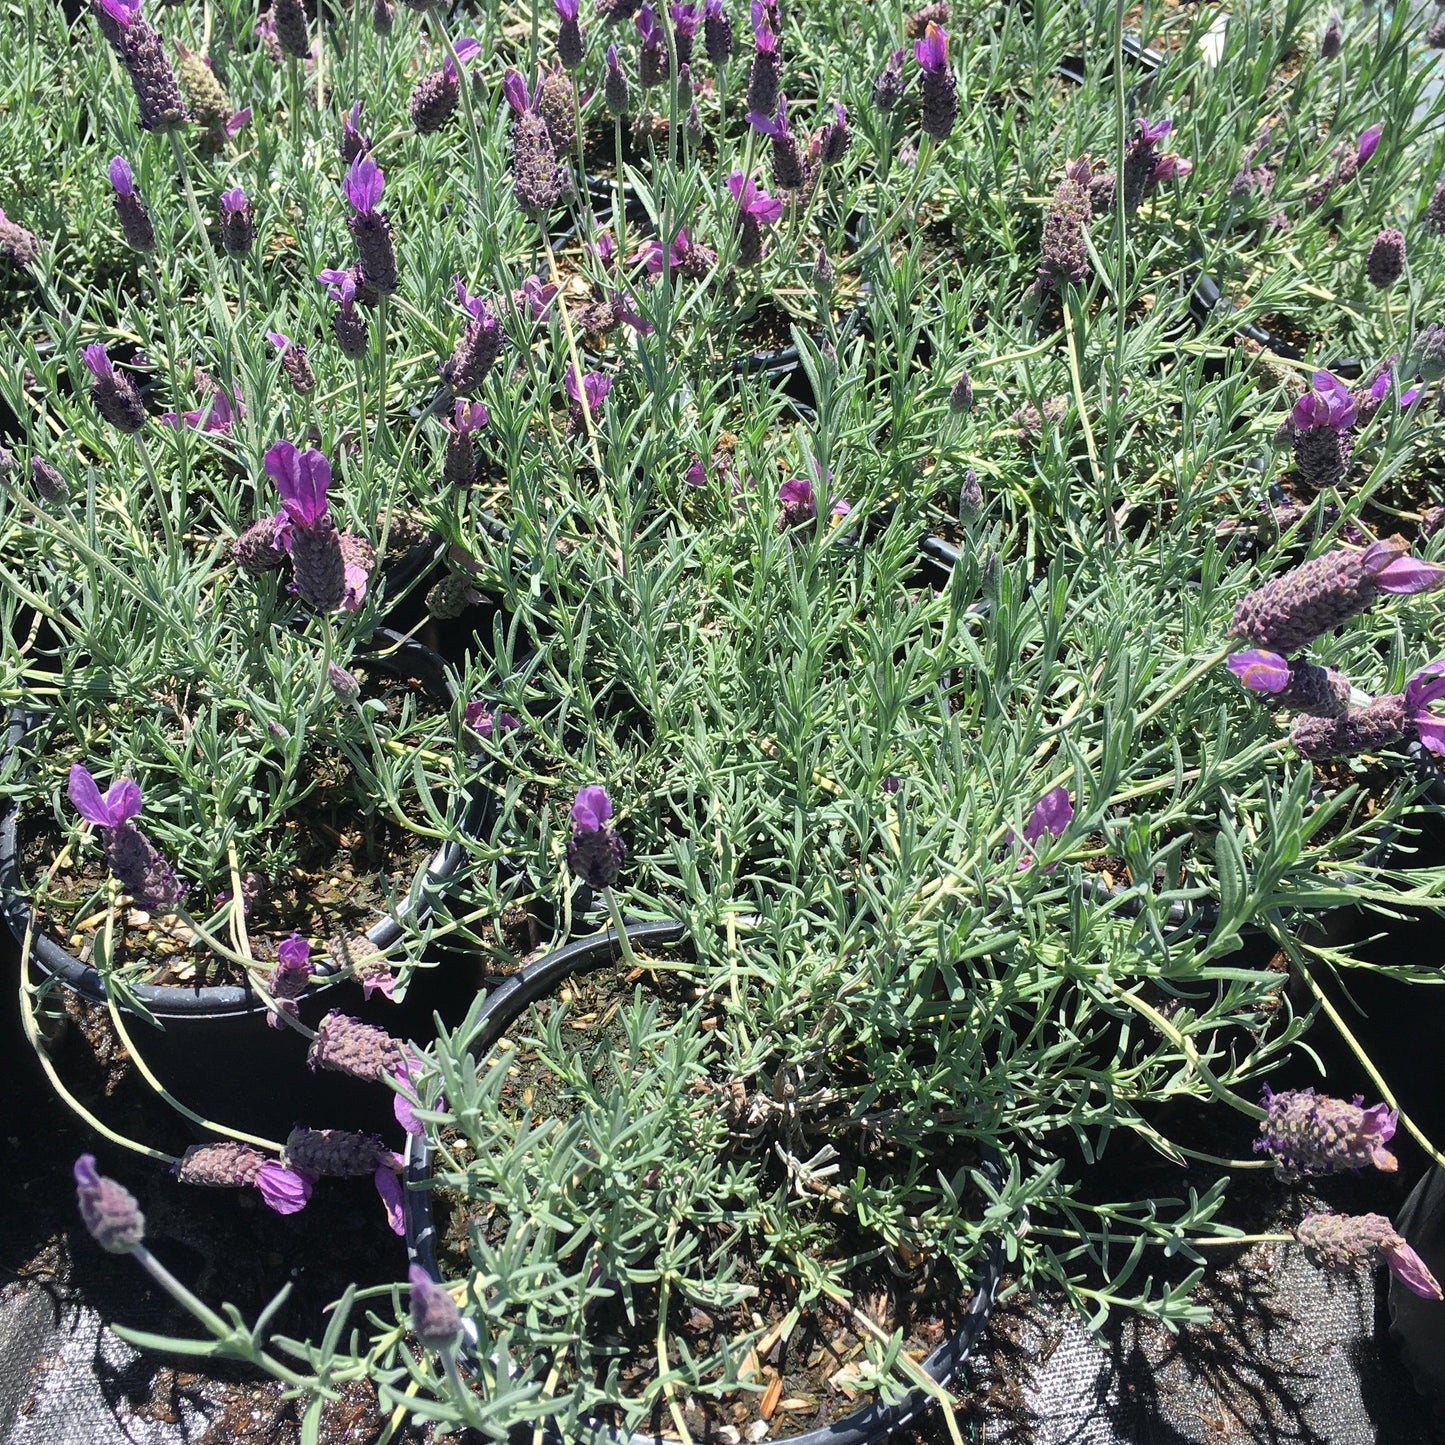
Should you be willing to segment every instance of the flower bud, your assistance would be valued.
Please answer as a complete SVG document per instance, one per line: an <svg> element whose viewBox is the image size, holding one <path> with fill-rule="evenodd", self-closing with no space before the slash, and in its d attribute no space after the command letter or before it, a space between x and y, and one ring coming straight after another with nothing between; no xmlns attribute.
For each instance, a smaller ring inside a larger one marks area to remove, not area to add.
<svg viewBox="0 0 1445 1445"><path fill-rule="evenodd" d="M93 1154L83 1154L76 1161L73 1172L77 1187L78 1202L83 1221L91 1235L102 1248L113 1253L129 1253L142 1244L144 1236L144 1218L133 1195L114 1180L98 1175Z"/></svg>

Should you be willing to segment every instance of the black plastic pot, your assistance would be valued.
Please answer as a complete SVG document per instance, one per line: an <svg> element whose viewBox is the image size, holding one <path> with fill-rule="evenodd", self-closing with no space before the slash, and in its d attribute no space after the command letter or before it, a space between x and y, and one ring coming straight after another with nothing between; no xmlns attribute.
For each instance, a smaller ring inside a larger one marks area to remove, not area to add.
<svg viewBox="0 0 1445 1445"><path fill-rule="evenodd" d="M127 1025L149 1064L172 1094L218 1122L248 1130L283 1131L299 1119L325 1127L380 1128L391 1120L391 1095L385 1088L361 1086L346 1076L306 1068L304 1043L292 1029L272 1029L265 1020L266 1005L248 985L162 986L140 984L132 992L161 1027L155 1029L121 1002ZM441 966L417 970L402 1005L378 995L363 1003L357 990L341 991L342 979L312 984L298 1001L301 1020L312 1025L335 1006L399 1035L430 1030L433 1011L454 1012L459 984L470 1003L475 982ZM10 801L0 814L0 917L22 950L31 919L18 861L18 808ZM106 984L98 970L81 962L47 932L35 932L27 961L93 1005L107 1007ZM380 629L377 643L397 650L368 660L371 667L418 680L431 695L449 704L454 698L440 658L399 634ZM464 863L465 848L449 842L434 855L426 869L429 892L442 892ZM473 789L463 824L470 833L485 831L495 804L490 789ZM404 936L404 924L390 916L379 919L365 935L377 949L388 950ZM13 748L28 729L30 719L11 718L7 745ZM434 903L425 895L416 915L424 920ZM316 960L316 972L336 972L331 962ZM406 917L406 899L397 911Z"/></svg>
<svg viewBox="0 0 1445 1445"><path fill-rule="evenodd" d="M617 962L621 957L615 929L573 941L509 977L485 1000L473 1048L481 1052L491 1048L530 1006L552 996L567 979ZM1000 1287L1006 1259L1006 1242L1001 1235L990 1243L981 1263L967 1314L960 1329L922 1361L922 1369L945 1387L956 1375L978 1343L990 1317ZM882 1440L927 1412L933 1402L928 1393L918 1388L891 1405L880 1400L822 1428L791 1437L787 1445L865 1445ZM408 1256L435 1280L440 1280L431 1197L431 1154L425 1136L409 1136L406 1159L405 1221ZM628 940L636 947L676 944L686 935L682 924L673 922L627 924ZM623 1433L598 1423L578 1438L590 1445L665 1445L658 1437ZM996 1156L986 1155L981 1167L995 1189L1003 1186L1003 1171ZM546 1434L551 1442L560 1438L554 1428ZM518 1440L532 1436L529 1428L518 1435Z"/></svg>

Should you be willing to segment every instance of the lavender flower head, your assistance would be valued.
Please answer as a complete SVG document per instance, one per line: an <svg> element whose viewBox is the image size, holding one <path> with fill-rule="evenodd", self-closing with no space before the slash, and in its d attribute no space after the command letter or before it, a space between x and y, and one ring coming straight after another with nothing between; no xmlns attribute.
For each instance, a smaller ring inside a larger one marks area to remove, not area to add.
<svg viewBox="0 0 1445 1445"><path fill-rule="evenodd" d="M285 439L274 444L263 457L265 469L277 486L283 509L276 522L276 539L291 555L297 594L318 612L330 612L344 602L347 590L346 563L339 534L328 511L327 493L331 475L329 463L321 452L312 448L304 453Z"/></svg>
<svg viewBox="0 0 1445 1445"><path fill-rule="evenodd" d="M158 33L143 17L140 0L100 0L101 7L119 29L117 49L131 82L137 99L142 129L149 131L174 130L185 124L189 116L176 76Z"/></svg>
<svg viewBox="0 0 1445 1445"><path fill-rule="evenodd" d="M894 50L873 82L871 97L875 108L886 113L892 111L902 98L904 87L903 67L907 51L901 47Z"/></svg>
<svg viewBox="0 0 1445 1445"><path fill-rule="evenodd" d="M1041 243L1041 258L1034 289L1041 294L1065 282L1081 284L1087 281L1092 269L1086 239L1088 225L1092 215L1089 162L1082 158L1066 168L1065 177L1055 191L1045 215Z"/></svg>
<svg viewBox="0 0 1445 1445"><path fill-rule="evenodd" d="M1330 19L1321 40L1319 54L1321 59L1329 60L1338 56L1342 48L1342 20L1340 14L1335 14Z"/></svg>
<svg viewBox="0 0 1445 1445"><path fill-rule="evenodd" d="M748 110L763 115L774 113L781 85L781 66L776 37L768 15L765 11L760 19L755 21L755 48L750 70L746 101Z"/></svg>
<svg viewBox="0 0 1445 1445"><path fill-rule="evenodd" d="M612 804L603 786L591 785L579 789L571 810L573 829L567 848L568 867L594 889L610 887L626 858L625 847L620 837L607 823L614 813Z"/></svg>
<svg viewBox="0 0 1445 1445"><path fill-rule="evenodd" d="M763 251L761 226L775 224L782 214L783 202L760 190L751 177L745 177L741 171L735 171L729 176L727 184L739 207L739 224L741 233L738 256L738 265L755 265L761 258Z"/></svg>
<svg viewBox="0 0 1445 1445"><path fill-rule="evenodd" d="M778 498L779 508L777 530L782 533L813 523L818 515L817 496L812 482L805 478L791 478L780 486ZM852 508L845 499L839 497L828 500L829 521L836 523L849 514Z"/></svg>
<svg viewBox="0 0 1445 1445"><path fill-rule="evenodd" d="M666 33L651 5L644 3L634 19L640 42L638 80L644 91L658 84L666 77L668 69L667 40Z"/></svg>
<svg viewBox="0 0 1445 1445"><path fill-rule="evenodd" d="M1365 549L1338 548L1313 559L1250 592L1237 604L1229 634L1286 657L1298 652L1315 639L1369 608L1380 592L1409 595L1445 587L1445 567L1410 558L1406 540L1397 537L1378 542Z"/></svg>
<svg viewBox="0 0 1445 1445"><path fill-rule="evenodd" d="M598 372L587 372L579 385L575 369L569 365L564 380L565 391L570 400L568 434L576 436L587 428L589 417L594 425L603 404L613 384L613 378Z"/></svg>
<svg viewBox="0 0 1445 1445"><path fill-rule="evenodd" d="M414 127L419 134L433 133L443 128L455 111L460 97L460 77L451 55L447 54L441 69L424 75L416 84L408 101L408 113ZM471 36L456 40L454 47L457 59L463 66L481 52L480 43Z"/></svg>
<svg viewBox="0 0 1445 1445"><path fill-rule="evenodd" d="M1266 1085L1263 1097L1267 1117L1260 1122L1255 1152L1271 1155L1278 1178L1290 1180L1370 1167L1393 1173L1399 1168L1396 1158L1384 1147L1395 1134L1397 1115L1382 1103L1365 1110L1358 1096L1352 1104L1317 1093L1311 1088L1275 1093Z"/></svg>
<svg viewBox="0 0 1445 1445"><path fill-rule="evenodd" d="M628 115L630 108L630 97L628 81L625 74L621 69L616 45L609 45L606 55L607 72L604 82L604 100L610 114L615 118L623 118Z"/></svg>
<svg viewBox="0 0 1445 1445"><path fill-rule="evenodd" d="M354 212L347 224L356 241L360 271L363 281L381 295L391 294L398 289L399 281L389 219L386 212L377 209L384 190L384 173L368 155L353 162L344 179L343 190Z"/></svg>
<svg viewBox="0 0 1445 1445"><path fill-rule="evenodd" d="M1413 676L1402 693L1379 696L1363 707L1352 709L1331 720L1303 717L1297 721L1291 739L1301 756L1313 760L1371 752L1404 741L1416 741L1433 754L1445 755L1445 720L1432 712L1430 705L1445 695L1445 661L1433 663Z"/></svg>
<svg viewBox="0 0 1445 1445"><path fill-rule="evenodd" d="M441 368L443 380L458 397L474 397L503 349L505 336L501 323L484 300L468 293L461 275L452 279L460 305L470 318L450 358Z"/></svg>
<svg viewBox="0 0 1445 1445"><path fill-rule="evenodd" d="M317 274L317 279L327 286L329 296L338 303L332 319L333 334L344 355L354 360L366 354L369 340L367 324L356 308L358 293L357 274L332 268L327 268Z"/></svg>
<svg viewBox="0 0 1445 1445"><path fill-rule="evenodd" d="M715 69L722 70L727 64L732 54L734 42L732 25L722 0L705 0L703 11L704 53Z"/></svg>
<svg viewBox="0 0 1445 1445"><path fill-rule="evenodd" d="M946 32L930 20L923 37L914 42L914 56L921 69L921 123L924 133L937 142L946 139L955 126L958 110L956 77L948 60L948 38Z"/></svg>
<svg viewBox="0 0 1445 1445"><path fill-rule="evenodd" d="M1265 650L1253 650L1231 655L1226 665L1246 688L1272 697L1274 706L1318 717L1333 718L1343 716L1348 709L1351 690L1348 680L1336 670L1322 667L1297 658L1292 662L1276 653Z"/></svg>
<svg viewBox="0 0 1445 1445"><path fill-rule="evenodd" d="M493 711L490 705L481 700L475 700L466 704L463 713L463 724L483 738L490 741L522 726L521 721L508 711Z"/></svg>
<svg viewBox="0 0 1445 1445"><path fill-rule="evenodd" d="M128 246L140 253L149 253L155 249L156 240L153 225L147 209L137 193L131 168L123 157L116 154L109 163L108 174L114 193L113 201L123 236Z"/></svg>
<svg viewBox="0 0 1445 1445"><path fill-rule="evenodd" d="M102 796L92 775L78 763L71 768L68 781L68 797L82 818L101 830L108 867L139 908L157 914L173 913L188 890L143 832L128 821L141 812L142 798L139 786L129 779L117 780Z"/></svg>
<svg viewBox="0 0 1445 1445"><path fill-rule="evenodd" d="M96 343L82 349L82 358L93 377L90 389L91 400L104 419L121 431L130 434L139 433L144 427L147 418L144 404L133 381L115 370L102 344Z"/></svg>
<svg viewBox="0 0 1445 1445"><path fill-rule="evenodd" d="M369 152L372 147L372 137L360 129L363 101L357 100L352 105L344 118L340 150L340 154L343 164L349 166Z"/></svg>
<svg viewBox="0 0 1445 1445"><path fill-rule="evenodd" d="M413 1263L409 1269L412 1326L419 1343L428 1348L445 1349L454 1344L461 1330L461 1319L455 1300L448 1290L433 1280L422 1266Z"/></svg>
<svg viewBox="0 0 1445 1445"><path fill-rule="evenodd" d="M585 58L586 48L579 22L579 0L553 0L559 20L559 30L557 44L557 55L564 69L572 73L580 68Z"/></svg>
<svg viewBox="0 0 1445 1445"><path fill-rule="evenodd" d="M1061 785L1047 792L1037 801L1023 829L1023 842L1031 847L1036 847L1045 836L1056 838L1062 836L1074 819L1074 809L1068 789ZM1033 866L1035 860L1032 853L1023 852L1017 862L1016 871L1023 871ZM1010 828L1005 837L1005 847L1013 846L1014 834ZM1051 873L1056 865L1048 865L1044 871Z"/></svg>
<svg viewBox="0 0 1445 1445"><path fill-rule="evenodd" d="M555 147L545 121L529 97L525 80L515 69L509 69L504 76L503 88L505 97L516 114L511 130L513 187L514 198L525 213L540 220L554 207L565 189L566 173L558 163ZM610 47L609 62L614 55Z"/></svg>
<svg viewBox="0 0 1445 1445"><path fill-rule="evenodd" d="M1443 1298L1441 1287L1417 1252L1396 1232L1386 1217L1373 1213L1359 1216L1308 1214L1296 1229L1296 1238L1327 1268L1344 1271L1385 1263L1392 1274L1414 1293L1425 1298L1439 1300Z"/></svg>
<svg viewBox="0 0 1445 1445"><path fill-rule="evenodd" d="M141 1246L144 1238L144 1218L133 1195L114 1180L97 1174L95 1157L87 1152L76 1160L73 1170L80 1213L89 1233L104 1250L113 1253L129 1253Z"/></svg>
<svg viewBox="0 0 1445 1445"><path fill-rule="evenodd" d="M1374 239L1367 256L1365 268L1368 281L1378 289L1384 289L1394 284L1403 274L1406 256L1406 237L1399 228L1389 227L1380 230Z"/></svg>
<svg viewBox="0 0 1445 1445"><path fill-rule="evenodd" d="M673 41L679 67L690 65L696 31L702 17L700 8L690 0L673 0L668 12L673 22Z"/></svg>
<svg viewBox="0 0 1445 1445"><path fill-rule="evenodd" d="M309 362L307 347L285 334L274 331L267 331L267 338L277 351L289 380L298 394L306 395L315 389L316 380Z"/></svg>
<svg viewBox="0 0 1445 1445"><path fill-rule="evenodd" d="M229 255L242 256L248 253L255 239L254 211L243 188L235 187L222 193L220 200L222 249Z"/></svg>

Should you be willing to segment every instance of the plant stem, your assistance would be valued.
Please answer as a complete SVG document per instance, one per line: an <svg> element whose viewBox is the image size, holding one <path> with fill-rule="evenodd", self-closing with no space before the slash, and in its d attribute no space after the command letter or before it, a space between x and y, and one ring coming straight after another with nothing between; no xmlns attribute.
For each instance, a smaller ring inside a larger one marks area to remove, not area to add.
<svg viewBox="0 0 1445 1445"><path fill-rule="evenodd" d="M601 890L607 905L613 928L616 934L620 953L623 963L630 969L635 969L640 967L633 950L623 917L613 889L609 885Z"/></svg>
<svg viewBox="0 0 1445 1445"><path fill-rule="evenodd" d="M887 243L900 218L907 213L914 200L935 150L931 136L925 135L913 174L900 204L872 234L858 252L839 264L835 269L841 272L861 268L863 262L879 246Z"/></svg>
<svg viewBox="0 0 1445 1445"><path fill-rule="evenodd" d="M459 89L465 126L473 159L476 201L480 204L487 191L484 157L480 135L475 120L471 78L459 60L443 8L434 5L428 13L437 28L444 47L459 78ZM534 2L533 21L535 30L536 15ZM535 53L532 66L535 73Z"/></svg>

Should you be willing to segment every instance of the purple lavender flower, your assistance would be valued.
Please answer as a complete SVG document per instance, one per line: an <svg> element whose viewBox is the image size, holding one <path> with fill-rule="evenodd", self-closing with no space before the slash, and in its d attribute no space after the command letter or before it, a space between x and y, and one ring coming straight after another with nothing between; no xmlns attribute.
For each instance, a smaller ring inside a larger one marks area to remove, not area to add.
<svg viewBox="0 0 1445 1445"><path fill-rule="evenodd" d="M1383 290L1394 284L1403 273L1406 259L1406 239L1403 232L1396 227L1380 229L1373 242L1367 256L1365 269L1367 278L1372 285Z"/></svg>
<svg viewBox="0 0 1445 1445"><path fill-rule="evenodd" d="M1342 19L1338 13L1330 18L1321 40L1319 54L1321 59L1329 60L1338 56L1342 48Z"/></svg>
<svg viewBox="0 0 1445 1445"><path fill-rule="evenodd" d="M129 1253L141 1246L144 1238L144 1218L133 1195L114 1180L97 1174L95 1157L87 1152L76 1160L73 1170L80 1213L90 1235L105 1251L113 1253Z"/></svg>
<svg viewBox="0 0 1445 1445"><path fill-rule="evenodd" d="M936 24L930 21L923 37L914 43L914 57L921 68L921 123L924 133L936 141L945 140L955 127L958 110L956 77L948 60L948 35Z"/></svg>
<svg viewBox="0 0 1445 1445"><path fill-rule="evenodd" d="M1036 803L1023 830L1023 841L1031 847L1036 847L1045 836L1061 837L1075 817L1070 795L1064 786L1058 786L1047 793ZM1033 866L1035 859L1032 853L1022 853L1015 870L1022 871ZM1005 846L1013 846L1014 834L1010 829L1005 836ZM1045 872L1051 872L1056 865L1047 865Z"/></svg>
<svg viewBox="0 0 1445 1445"><path fill-rule="evenodd" d="M1273 696L1274 706L1319 717L1332 718L1343 716L1348 709L1351 690L1348 680L1336 670L1322 667L1297 658L1292 662L1275 653L1262 649L1235 654L1227 659L1227 665L1246 688Z"/></svg>
<svg viewBox="0 0 1445 1445"><path fill-rule="evenodd" d="M267 991L276 1002L279 1009L294 1016L299 1012L295 1001L305 990L309 984L311 973L309 942L294 932L278 946L277 961L267 979ZM268 1023L281 1028L281 1019L268 1011Z"/></svg>
<svg viewBox="0 0 1445 1445"><path fill-rule="evenodd" d="M32 483L43 501L50 503L59 503L67 500L69 496L69 488L60 472L51 464L36 456L30 462Z"/></svg>
<svg viewBox="0 0 1445 1445"><path fill-rule="evenodd" d="M349 166L372 150L372 136L361 131L360 127L363 104L362 100L356 100L351 106L344 119L340 148L340 154L343 164Z"/></svg>
<svg viewBox="0 0 1445 1445"><path fill-rule="evenodd" d="M609 45L606 55L607 72L604 83L604 100L610 114L616 118L625 118L630 112L630 95L628 81L620 66L616 45Z"/></svg>
<svg viewBox="0 0 1445 1445"><path fill-rule="evenodd" d="M1150 123L1146 118L1140 117L1135 119L1136 133L1129 141L1126 147L1123 171L1123 201L1126 214L1131 216L1137 211L1147 192L1156 180L1156 168L1161 164L1156 145L1172 130L1173 122L1168 120Z"/></svg>
<svg viewBox="0 0 1445 1445"><path fill-rule="evenodd" d="M1229 635L1286 656L1296 653L1317 638L1370 607L1380 592L1408 595L1437 589L1445 584L1445 567L1410 558L1406 540L1396 537L1372 544L1367 549L1338 548L1315 558L1250 592L1236 607Z"/></svg>
<svg viewBox="0 0 1445 1445"><path fill-rule="evenodd" d="M93 377L90 389L91 400L104 419L121 431L130 434L139 433L144 427L147 418L144 404L133 381L115 370L102 344L96 343L82 349L82 358Z"/></svg>
<svg viewBox="0 0 1445 1445"><path fill-rule="evenodd" d="M508 711L493 712L489 704L479 700L467 703L463 712L463 724L485 739L499 738L509 732L522 726L521 721Z"/></svg>
<svg viewBox="0 0 1445 1445"><path fill-rule="evenodd" d="M834 119L823 126L815 135L809 148L810 156L816 151L817 164L830 167L840 162L851 146L851 130L849 125L847 108L835 99L833 103Z"/></svg>
<svg viewBox="0 0 1445 1445"><path fill-rule="evenodd" d="M666 78L668 67L667 42L666 33L651 5L644 2L636 15L635 24L640 40L638 77L640 85L645 92Z"/></svg>
<svg viewBox="0 0 1445 1445"><path fill-rule="evenodd" d="M265 1204L274 1211L284 1216L299 1212L309 1201L314 1185L312 1176L275 1161L270 1161L260 1167L254 1182Z"/></svg>
<svg viewBox="0 0 1445 1445"><path fill-rule="evenodd" d="M448 53L441 69L423 76L416 84L408 101L408 113L416 132L423 134L436 132L444 127L455 111L460 97L460 78L452 57ZM463 37L454 44L457 60L464 66L481 51L480 43L471 37Z"/></svg>
<svg viewBox="0 0 1445 1445"><path fill-rule="evenodd" d="M379 1027L366 1024L337 1010L332 1010L322 1019L308 1055L308 1063L312 1070L323 1069L343 1073L362 1080L376 1081L395 1071L403 1061L401 1042ZM299 1166L311 1169L315 1166L308 1163ZM329 1172L317 1168L318 1173Z"/></svg>
<svg viewBox="0 0 1445 1445"><path fill-rule="evenodd" d="M793 478L783 482L778 493L779 514L776 526L780 534L814 523L818 515L818 505L814 484L806 478ZM851 512L850 504L843 498L830 498L827 505L831 522L837 522Z"/></svg>
<svg viewBox="0 0 1445 1445"><path fill-rule="evenodd" d="M901 47L894 50L873 82L871 97L875 108L886 113L894 109L902 97L905 85L903 69L907 51Z"/></svg>
<svg viewBox="0 0 1445 1445"><path fill-rule="evenodd" d="M216 1143L191 1145L172 1170L179 1182L195 1186L215 1188L240 1188L252 1185L267 1156L254 1147L232 1141L221 1141Z"/></svg>
<svg viewBox="0 0 1445 1445"><path fill-rule="evenodd" d="M594 889L609 888L625 860L625 847L621 838L608 824L614 810L604 787L592 785L578 790L571 812L573 831L567 846L567 860L570 869Z"/></svg>
<svg viewBox="0 0 1445 1445"><path fill-rule="evenodd" d="M589 416L594 426L600 413L601 407L613 384L613 378L598 372L589 372L585 374L579 387L575 368L569 365L564 380L565 391L571 402L569 409L568 434L576 436L586 430Z"/></svg>
<svg viewBox="0 0 1445 1445"><path fill-rule="evenodd" d="M337 309L332 319L333 334L343 354L352 359L358 359L366 354L369 346L369 337L367 323L357 310L355 305L358 295L358 273L328 268L318 273L317 279L327 285L329 296L337 302Z"/></svg>
<svg viewBox="0 0 1445 1445"><path fill-rule="evenodd" d="M1445 719L1431 712L1431 704L1445 695L1445 661L1433 663L1413 676L1402 693L1379 696L1364 707L1351 710L1329 721L1300 718L1291 737L1301 756L1314 760L1373 752L1400 742L1416 741L1433 753L1445 756Z"/></svg>
<svg viewBox="0 0 1445 1445"><path fill-rule="evenodd" d="M413 1333L424 1348L447 1349L454 1344L461 1330L461 1317L452 1294L440 1284L434 1281L422 1266L413 1263L409 1268L409 1280L411 1287L411 1314Z"/></svg>
<svg viewBox="0 0 1445 1445"><path fill-rule="evenodd" d="M545 122L529 99L525 80L517 71L509 69L504 78L503 89L507 100L516 114L511 130L512 152L513 194L523 211L540 220L554 207L566 187L566 172L558 164L555 148Z"/></svg>
<svg viewBox="0 0 1445 1445"><path fill-rule="evenodd" d="M1311 1088L1276 1093L1265 1085L1263 1097L1267 1117L1260 1122L1255 1152L1271 1155L1278 1178L1291 1180L1372 1166L1384 1172L1395 1172L1399 1166L1395 1156L1383 1147L1395 1134L1397 1114L1382 1103L1365 1110L1358 1096L1352 1104L1317 1093Z"/></svg>
<svg viewBox="0 0 1445 1445"><path fill-rule="evenodd" d="M980 514L984 506L984 497L976 470L970 467L966 469L959 493L958 512L960 521L965 521Z"/></svg>
<svg viewBox="0 0 1445 1445"><path fill-rule="evenodd" d="M669 14L673 21L673 43L679 67L691 64L695 33L702 17L700 7L691 0L674 0L669 7Z"/></svg>
<svg viewBox="0 0 1445 1445"><path fill-rule="evenodd" d="M377 1136L338 1130L312 1130L297 1126L286 1139L285 1158L291 1169L306 1179L308 1198L311 1180L321 1177L359 1177L370 1174L386 1209L389 1223L396 1234L404 1233L401 1189L395 1175L402 1162Z"/></svg>
<svg viewBox="0 0 1445 1445"><path fill-rule="evenodd" d="M125 241L134 250L144 253L154 251L156 242L153 225L147 209L137 193L131 168L122 156L115 155L109 163L108 174L114 193L114 205Z"/></svg>
<svg viewBox="0 0 1445 1445"><path fill-rule="evenodd" d="M306 11L302 0L272 0L272 11L277 41L284 53L299 60L304 61L310 58L311 48Z"/></svg>
<svg viewBox="0 0 1445 1445"><path fill-rule="evenodd" d="M457 396L474 398L505 344L505 334L499 321L485 301L468 294L461 276L457 275L452 279L460 304L470 318L450 358L441 368L443 380Z"/></svg>
<svg viewBox="0 0 1445 1445"><path fill-rule="evenodd" d="M774 114L781 85L781 64L777 46L777 38L768 17L765 13L759 22L755 21L755 48L750 70L747 94L747 110L762 115Z"/></svg>
<svg viewBox="0 0 1445 1445"><path fill-rule="evenodd" d="M973 387L969 373L965 369L952 385L949 392L949 406L951 411L957 415L966 415L974 409L975 401Z"/></svg>
<svg viewBox="0 0 1445 1445"><path fill-rule="evenodd" d="M1077 169L1081 163L1075 161L1055 191L1045 215L1041 243L1041 257L1035 288L1041 294L1065 282L1082 285L1092 273L1086 238L1088 225L1092 215L1088 161L1082 160L1082 173Z"/></svg>
<svg viewBox="0 0 1445 1445"><path fill-rule="evenodd" d="M763 248L761 226L775 224L782 214L783 202L760 190L751 177L745 177L741 171L733 171L727 180L728 187L739 206L739 222L741 233L738 257L738 265L754 265L761 259Z"/></svg>
<svg viewBox="0 0 1445 1445"><path fill-rule="evenodd" d="M586 48L579 22L579 0L554 0L554 5L559 18L559 30L557 44L557 54L562 65L568 72L575 72L582 64L585 58Z"/></svg>
<svg viewBox="0 0 1445 1445"><path fill-rule="evenodd" d="M384 173L369 156L364 156L350 165L343 186L345 194L355 213L347 223L356 241L361 275L364 282L382 296L398 290L399 283L390 223L386 212L377 208L384 190Z"/></svg>
<svg viewBox="0 0 1445 1445"><path fill-rule="evenodd" d="M1338 485L1346 473L1352 452L1351 430L1357 418L1355 401L1348 387L1331 373L1322 370L1313 373L1313 388L1296 402L1288 422L1296 462L1303 480L1317 488Z"/></svg>
<svg viewBox="0 0 1445 1445"><path fill-rule="evenodd" d="M119 29L118 52L130 79L138 102L141 128L148 131L168 131L185 124L189 116L176 76L158 33L143 17L140 0L100 0L101 6Z"/></svg>
<svg viewBox="0 0 1445 1445"><path fill-rule="evenodd" d="M772 143L772 181L777 189L795 191L803 189L807 181L797 141L787 121L786 95L780 92L778 96L776 114L771 118L753 111L747 112L746 119L752 128L769 137Z"/></svg>
<svg viewBox="0 0 1445 1445"><path fill-rule="evenodd" d="M1425 209L1423 218L1427 227L1438 234L1445 235L1445 178L1437 184Z"/></svg>
<svg viewBox="0 0 1445 1445"><path fill-rule="evenodd" d="M446 423L447 440L442 479L449 485L464 488L474 484L477 477L476 453L473 438L474 433L487 425L490 419L486 408L482 403L459 398L455 401L453 421Z"/></svg>
<svg viewBox="0 0 1445 1445"><path fill-rule="evenodd" d="M329 612L341 605L347 592L346 564L339 535L328 510L327 495L331 474L328 460L315 448L302 453L290 441L276 442L263 457L265 469L277 486L282 502L283 514L277 518L276 537L291 555L297 594L318 612Z"/></svg>
<svg viewBox="0 0 1445 1445"><path fill-rule="evenodd" d="M309 362L309 356L306 347L285 334L274 331L267 331L267 338L276 349L281 360L283 368L297 393L305 396L315 389L316 380Z"/></svg>
<svg viewBox="0 0 1445 1445"><path fill-rule="evenodd" d="M1425 1298L1439 1300L1445 1297L1439 1284L1417 1252L1396 1232L1386 1217L1372 1213L1358 1216L1312 1214L1305 1216L1296 1230L1296 1238L1329 1269L1345 1271L1386 1263L1392 1275L1414 1293Z"/></svg>
<svg viewBox="0 0 1445 1445"><path fill-rule="evenodd" d="M734 42L732 25L722 0L705 0L703 12L704 50L709 61L718 71L725 68L732 54Z"/></svg>
<svg viewBox="0 0 1445 1445"><path fill-rule="evenodd" d="M221 221L220 233L223 250L229 255L242 256L248 253L254 241L256 233L253 209L243 189L238 186L224 191L220 199Z"/></svg>
<svg viewBox="0 0 1445 1445"><path fill-rule="evenodd" d="M1334 152L1336 164L1333 172L1320 183L1306 198L1306 208L1312 210L1321 207L1335 189L1351 181L1360 169L1373 155L1383 134L1383 124L1377 123L1363 130L1353 150L1339 148Z"/></svg>
<svg viewBox="0 0 1445 1445"><path fill-rule="evenodd" d="M117 780L103 797L89 771L79 764L72 766L68 782L68 797L84 820L101 829L108 867L140 910L163 914L174 912L187 890L145 834L128 821L142 809L141 789L131 780Z"/></svg>

